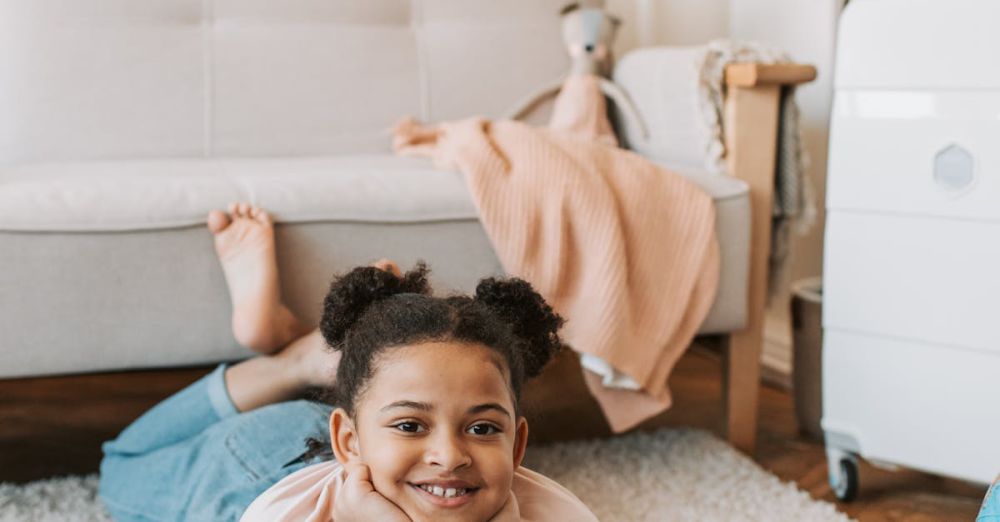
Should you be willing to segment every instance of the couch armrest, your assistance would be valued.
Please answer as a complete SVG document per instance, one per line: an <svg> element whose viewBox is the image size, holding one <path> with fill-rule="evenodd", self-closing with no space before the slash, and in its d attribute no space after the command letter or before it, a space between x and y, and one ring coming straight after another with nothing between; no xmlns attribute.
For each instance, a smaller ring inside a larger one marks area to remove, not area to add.
<svg viewBox="0 0 1000 522"><path fill-rule="evenodd" d="M758 63L738 63L728 65L725 70L725 81L727 86L748 88L770 84L785 85L795 85L812 81L816 78L816 70L813 66L791 63L764 64Z"/></svg>
<svg viewBox="0 0 1000 522"><path fill-rule="evenodd" d="M724 396L726 404L727 430L729 441L744 452L753 453L756 440L760 367L768 277L768 260L771 242L771 222L781 87L810 81L816 77L816 69L808 65L743 63L727 65L725 73L726 90L724 119L727 172L749 184L751 211L751 240L746 329L730 334L727 345Z"/></svg>

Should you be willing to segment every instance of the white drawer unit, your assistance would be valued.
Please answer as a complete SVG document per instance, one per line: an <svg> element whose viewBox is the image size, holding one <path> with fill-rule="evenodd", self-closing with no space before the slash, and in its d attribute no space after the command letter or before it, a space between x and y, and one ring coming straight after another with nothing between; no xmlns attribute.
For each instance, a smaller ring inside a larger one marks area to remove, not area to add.
<svg viewBox="0 0 1000 522"><path fill-rule="evenodd" d="M859 492L858 457L877 464L900 465L986 484L1000 473L1000 141L1000 34L994 27L1000 16L1000 2L989 0L853 0L844 11L839 30L829 157L824 273L823 421L832 487L839 498L849 500Z"/></svg>

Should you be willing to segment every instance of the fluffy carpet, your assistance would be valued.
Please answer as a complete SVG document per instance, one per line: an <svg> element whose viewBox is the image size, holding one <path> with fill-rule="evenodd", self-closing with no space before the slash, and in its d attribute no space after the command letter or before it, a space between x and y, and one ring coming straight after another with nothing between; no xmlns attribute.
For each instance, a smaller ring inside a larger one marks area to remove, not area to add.
<svg viewBox="0 0 1000 522"><path fill-rule="evenodd" d="M837 512L831 504L814 500L790 483L784 483L709 433L692 430L662 430L654 433L636 433L607 440L566 443L530 448L526 464L565 485L590 506L602 521L836 521L848 521L847 517ZM0 522L43 521L110 521L95 497L97 476L53 479L24 485L0 484Z"/></svg>

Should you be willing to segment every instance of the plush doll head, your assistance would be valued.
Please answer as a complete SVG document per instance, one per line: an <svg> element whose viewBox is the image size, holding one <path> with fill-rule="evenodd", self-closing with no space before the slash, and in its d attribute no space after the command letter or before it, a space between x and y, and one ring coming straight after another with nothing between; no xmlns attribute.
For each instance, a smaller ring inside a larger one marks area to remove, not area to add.
<svg viewBox="0 0 1000 522"><path fill-rule="evenodd" d="M612 68L612 59L611 48L620 20L602 9L591 7L583 7L577 3L572 3L561 10L563 35L571 60L571 74L592 74L608 77Z"/></svg>

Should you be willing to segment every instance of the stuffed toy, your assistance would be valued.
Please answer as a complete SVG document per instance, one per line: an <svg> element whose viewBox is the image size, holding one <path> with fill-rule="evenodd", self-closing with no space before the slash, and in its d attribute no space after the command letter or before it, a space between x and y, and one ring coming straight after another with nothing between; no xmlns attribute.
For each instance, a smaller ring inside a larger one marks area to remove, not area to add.
<svg viewBox="0 0 1000 522"><path fill-rule="evenodd" d="M563 37L571 60L569 75L593 75L598 77L602 93L611 100L630 126L638 131L644 141L647 136L647 131L633 104L623 89L609 79L613 65L611 46L621 21L602 9L590 7L582 7L576 2L563 8L561 12ZM519 109L513 112L509 119L519 120L523 118L539 104L557 95L565 81L565 77L557 82L542 89L532 95L519 105Z"/></svg>

